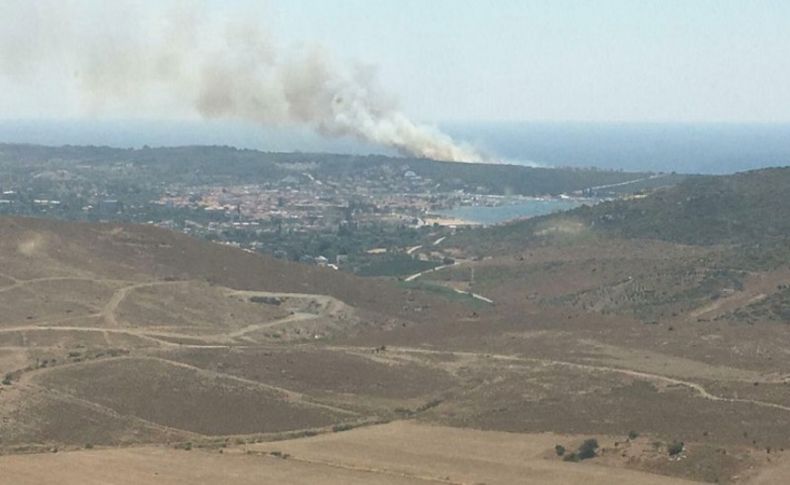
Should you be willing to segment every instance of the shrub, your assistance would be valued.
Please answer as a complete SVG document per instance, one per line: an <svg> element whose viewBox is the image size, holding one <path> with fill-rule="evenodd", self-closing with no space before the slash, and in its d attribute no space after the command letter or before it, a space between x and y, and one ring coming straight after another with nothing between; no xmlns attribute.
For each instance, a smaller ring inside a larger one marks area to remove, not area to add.
<svg viewBox="0 0 790 485"><path fill-rule="evenodd" d="M596 439L592 438L584 441L579 447L577 451L577 454L580 460L592 458L596 456L596 450L598 449L599 445Z"/></svg>
<svg viewBox="0 0 790 485"><path fill-rule="evenodd" d="M438 406L444 401L441 399L435 399L425 403L417 408L416 407L416 412L420 413L428 410Z"/></svg>
<svg viewBox="0 0 790 485"><path fill-rule="evenodd" d="M555 451L558 456L562 456L565 454L566 450L564 446L558 444L558 445L555 446Z"/></svg>
<svg viewBox="0 0 790 485"><path fill-rule="evenodd" d="M668 451L669 456L675 456L680 454L684 449L684 443L682 442L678 442L676 441L669 445L667 449Z"/></svg>
<svg viewBox="0 0 790 485"><path fill-rule="evenodd" d="M633 430L628 433L628 438L632 440L637 438L639 435L640 434Z"/></svg>
<svg viewBox="0 0 790 485"><path fill-rule="evenodd" d="M579 458L576 453L571 453L564 456L563 461L570 462L578 462Z"/></svg>

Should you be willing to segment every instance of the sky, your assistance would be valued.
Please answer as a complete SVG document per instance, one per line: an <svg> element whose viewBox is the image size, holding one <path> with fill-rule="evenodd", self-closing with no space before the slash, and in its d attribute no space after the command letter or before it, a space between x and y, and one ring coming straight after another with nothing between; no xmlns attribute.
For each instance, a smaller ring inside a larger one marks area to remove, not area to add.
<svg viewBox="0 0 790 485"><path fill-rule="evenodd" d="M364 66L375 74L381 87L408 116L427 123L458 121L761 122L790 122L790 2L783 0L582 0L287 0L251 1L207 0L201 14L211 17L242 15L261 24L284 55L305 46L319 45L343 64ZM189 112L169 111L166 99L159 103L162 109L145 112L114 106L111 110L85 106L73 84L67 62L42 62L35 77L0 76L0 119L95 117L122 118L132 112L137 117L191 116ZM107 17L107 1L61 0L79 7L81 27L100 31L124 14ZM4 0L0 8L0 33L10 26L18 30L13 42L24 43L24 17L14 11L22 0ZM162 1L131 2L153 19L162 11ZM90 14L102 4L104 13L94 18Z"/></svg>

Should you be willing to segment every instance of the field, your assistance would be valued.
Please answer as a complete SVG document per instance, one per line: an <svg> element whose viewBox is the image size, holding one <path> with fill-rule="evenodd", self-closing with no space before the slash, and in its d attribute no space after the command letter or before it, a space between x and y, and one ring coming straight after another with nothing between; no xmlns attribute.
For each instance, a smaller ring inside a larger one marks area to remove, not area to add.
<svg viewBox="0 0 790 485"><path fill-rule="evenodd" d="M549 434L521 434L467 430L402 422L307 438L224 448L221 455L217 450L178 451L160 448L134 448L118 450L94 450L42 455L0 457L4 476L21 485L45 483L103 483L110 478L119 485L154 481L161 484L206 483L231 479L236 483L260 483L261 476L272 482L336 484L355 483L385 484L466 483L511 484L575 483L606 484L615 482L639 485L665 485L691 483L680 479L660 476L630 469L619 448L618 457L601 464L564 462L555 454L554 447L558 442L569 443L579 442L579 437Z"/></svg>

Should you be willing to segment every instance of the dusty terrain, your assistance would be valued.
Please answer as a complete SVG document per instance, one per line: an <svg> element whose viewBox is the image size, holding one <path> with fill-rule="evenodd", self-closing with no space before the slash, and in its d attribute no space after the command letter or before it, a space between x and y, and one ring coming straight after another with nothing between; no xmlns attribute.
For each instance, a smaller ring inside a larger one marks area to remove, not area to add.
<svg viewBox="0 0 790 485"><path fill-rule="evenodd" d="M615 482L639 485L665 485L691 483L687 481L628 469L626 460L607 460L607 466L590 463L566 463L557 457L553 447L559 442L574 443L579 437L550 434L521 434L467 430L404 422L398 422L308 438L223 448L220 455L217 450L194 450L189 453L158 448L133 448L120 450L82 451L46 455L1 457L0 462L5 476L22 485L37 483L55 483L45 469L56 467L67 470L58 483L100 483L111 478L118 485L151 480L165 484L232 480L236 483L259 483L263 476L270 482L339 484L343 483L408 484L440 483L451 484L476 483L501 484L586 483L602 485ZM108 474L105 467L127 471L120 479Z"/></svg>
<svg viewBox="0 0 790 485"><path fill-rule="evenodd" d="M738 310L774 296L790 275L784 266L738 276L741 285L730 288L730 273L689 272L690 262L717 257L716 249L652 242L581 240L571 245L529 247L524 253L473 260L416 278L422 284L447 285L489 297L493 304L404 282L360 278L330 270L290 264L148 227L73 224L23 219L0 219L0 442L2 474L17 483L107 483L109 472L121 483L204 483L232 478L239 484L264 475L279 483L581 483L683 483L687 481L730 483L770 483L790 471L784 450L790 448L789 338L780 324L739 325L732 322ZM577 463L563 462L554 450L556 444L572 450L589 437L601 443L596 457ZM703 287L719 293L714 301L698 290ZM672 445L682 442L682 451L669 456Z"/></svg>

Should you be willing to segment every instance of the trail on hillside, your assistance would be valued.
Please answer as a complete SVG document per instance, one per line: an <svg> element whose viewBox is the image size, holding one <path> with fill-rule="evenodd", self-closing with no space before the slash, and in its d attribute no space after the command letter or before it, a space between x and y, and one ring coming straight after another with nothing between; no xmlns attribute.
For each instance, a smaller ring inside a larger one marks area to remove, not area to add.
<svg viewBox="0 0 790 485"><path fill-rule="evenodd" d="M162 285L185 284L189 281L153 281L134 283L117 289L100 313L72 318L102 317L112 328L97 327L46 325L31 324L0 329L0 333L34 331L101 332L105 334L125 334L148 340L159 346L174 348L238 348L242 347L236 339L260 329L301 321L336 316L348 307L341 301L328 295L317 294L257 291L248 291L228 289L228 295L251 297L290 298L311 300L318 303L318 309L315 313L299 312L277 320L250 325L232 332L200 336L171 332L148 331L144 329L123 328L115 314L118 307L132 290ZM700 397L711 401L747 404L790 412L790 406L752 399L723 397L712 393L696 382L676 378L658 374L622 368L550 359L532 358L515 355L446 350L436 350L414 347L388 347L388 352L412 354L447 355L570 368L583 371L613 373L685 387L693 391ZM330 350L359 352L370 350L362 347L328 346ZM179 338L202 341L197 344L179 343L166 340L168 338L175 339ZM38 279L37 281L72 279L83 280L88 278L55 277ZM299 394L298 399L304 399L300 393L279 389L293 396ZM95 279L96 282L112 282L117 284L120 280L107 280ZM247 345L243 347L259 347L262 345ZM185 364L173 364L194 368ZM51 323L63 321L56 320Z"/></svg>
<svg viewBox="0 0 790 485"><path fill-rule="evenodd" d="M700 384L690 381L675 378L663 375L608 366L602 366L550 359L530 358L514 355L485 353L464 351L438 350L410 347L387 347L387 352L397 352L432 355L450 355L458 357L469 357L510 362L533 363L540 365L565 367L593 372L601 372L616 373L647 380L659 381L669 384L683 386L689 388L705 399L718 402L741 403L750 404L790 412L790 406L770 402L739 398L730 398L716 395L708 391ZM351 351L370 350L358 347L331 346L332 349Z"/></svg>

